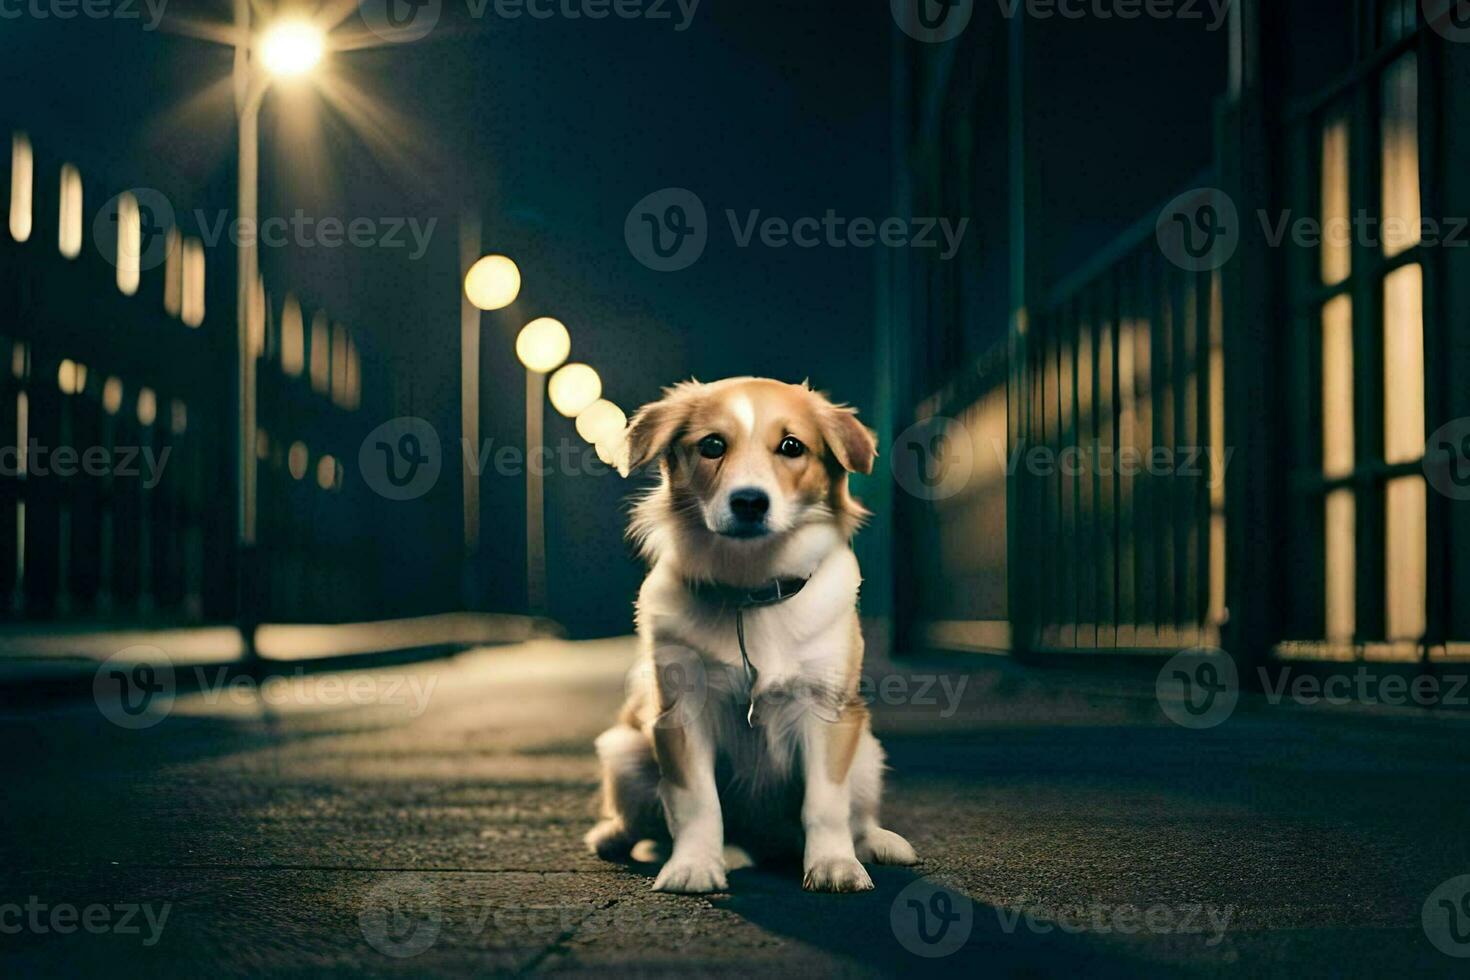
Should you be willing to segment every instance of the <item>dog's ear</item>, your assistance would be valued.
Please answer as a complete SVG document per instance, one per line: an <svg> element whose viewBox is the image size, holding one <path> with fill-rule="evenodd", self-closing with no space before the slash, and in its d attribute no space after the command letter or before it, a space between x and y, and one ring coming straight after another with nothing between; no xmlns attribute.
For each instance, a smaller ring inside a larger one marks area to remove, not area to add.
<svg viewBox="0 0 1470 980"><path fill-rule="evenodd" d="M619 459L619 470L624 477L664 454L669 448L688 419L694 395L702 386L697 381L690 381L665 389L662 400L644 406L635 413L628 426L626 433L625 455Z"/></svg>
<svg viewBox="0 0 1470 980"><path fill-rule="evenodd" d="M855 408L844 405L836 405L821 397L822 404L819 414L819 423L822 434L838 463L847 471L866 475L871 473L877 454L877 435L860 422Z"/></svg>

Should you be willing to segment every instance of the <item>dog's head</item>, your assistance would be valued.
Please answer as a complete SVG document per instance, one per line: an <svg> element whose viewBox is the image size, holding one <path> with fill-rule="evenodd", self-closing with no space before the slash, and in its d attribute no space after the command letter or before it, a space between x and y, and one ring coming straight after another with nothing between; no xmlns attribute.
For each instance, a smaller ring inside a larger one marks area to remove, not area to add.
<svg viewBox="0 0 1470 980"><path fill-rule="evenodd" d="M666 390L664 398L637 411L628 428L624 473L657 461L663 478L656 495L663 505L657 514L640 514L641 520L675 521L679 533L752 547L775 542L813 523L833 525L849 536L867 514L846 489L848 472L870 473L876 456L876 440L850 407L837 405L808 386L756 378L737 378L706 384L687 382ZM634 535L644 539L655 530L635 520Z"/></svg>

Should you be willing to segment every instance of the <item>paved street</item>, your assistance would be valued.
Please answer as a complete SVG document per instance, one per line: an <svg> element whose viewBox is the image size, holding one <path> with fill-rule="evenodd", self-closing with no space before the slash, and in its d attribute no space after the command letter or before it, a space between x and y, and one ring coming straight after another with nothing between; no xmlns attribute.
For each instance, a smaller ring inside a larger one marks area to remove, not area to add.
<svg viewBox="0 0 1470 980"><path fill-rule="evenodd" d="M1148 679L1017 668L999 659L869 668L879 682L875 709L893 768L884 822L910 837L924 861L918 869L876 869L877 891L855 897L803 894L794 868L735 871L728 895L697 899L651 893L652 866L608 866L582 852L596 775L589 742L616 710L631 641L536 642L407 666L214 691L207 675L155 726L132 732L108 722L90 701L0 720L7 757L0 851L0 968L7 976L530 973L571 974L885 975L925 971L1032 976L1141 973L1363 975L1413 971L1448 975L1465 965L1435 948L1420 918L1426 900L1441 882L1470 871L1464 819L1470 800L1470 725L1465 718L1264 705L1248 696L1228 723L1200 732L1176 727L1158 711Z"/></svg>

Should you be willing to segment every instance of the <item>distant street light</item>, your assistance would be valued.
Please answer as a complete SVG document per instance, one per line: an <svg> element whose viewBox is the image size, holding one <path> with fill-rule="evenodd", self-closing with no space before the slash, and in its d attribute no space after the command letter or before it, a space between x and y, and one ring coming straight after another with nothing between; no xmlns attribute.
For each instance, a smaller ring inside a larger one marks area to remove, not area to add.
<svg viewBox="0 0 1470 980"><path fill-rule="evenodd" d="M519 332L515 347L518 359L528 370L541 374L549 373L564 363L570 352L570 336L564 325L559 321L549 317L543 317L530 322Z"/></svg>
<svg viewBox="0 0 1470 980"><path fill-rule="evenodd" d="M599 399L579 414L576 418L576 428L579 435L587 442L596 445L601 442L609 441L612 437L621 433L626 426L627 420L625 413L611 401Z"/></svg>
<svg viewBox="0 0 1470 980"><path fill-rule="evenodd" d="M574 363L565 365L550 378L548 393L554 409L569 418L575 418L600 398L602 390L601 379L595 370L587 364Z"/></svg>
<svg viewBox="0 0 1470 980"><path fill-rule="evenodd" d="M479 259L466 274L464 286L466 296L478 308L485 311L498 310L510 305L518 297L521 286L521 276L518 268L512 260L502 255L490 255Z"/></svg>

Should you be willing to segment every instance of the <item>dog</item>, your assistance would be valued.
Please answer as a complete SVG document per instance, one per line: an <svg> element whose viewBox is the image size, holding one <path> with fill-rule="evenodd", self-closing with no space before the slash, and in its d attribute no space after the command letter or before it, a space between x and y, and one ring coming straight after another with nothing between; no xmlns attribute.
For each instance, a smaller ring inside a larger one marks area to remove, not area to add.
<svg viewBox="0 0 1470 980"><path fill-rule="evenodd" d="M877 454L876 438L850 407L833 403L808 385L744 377L709 383L690 381L664 390L664 398L637 411L628 426L619 468L623 475L657 462L660 482L634 505L628 536L651 567L635 603L640 650L619 722L595 740L602 773L601 818L584 838L589 850L607 860L627 860L641 840L671 848L652 886L656 891L691 894L727 891L727 870L747 864L751 853L801 855L805 890L858 893L874 886L862 862L907 865L918 861L908 841L878 823L885 759L858 691L863 652L857 607L860 572L850 541L869 513L848 493L848 473L870 474Z"/></svg>

